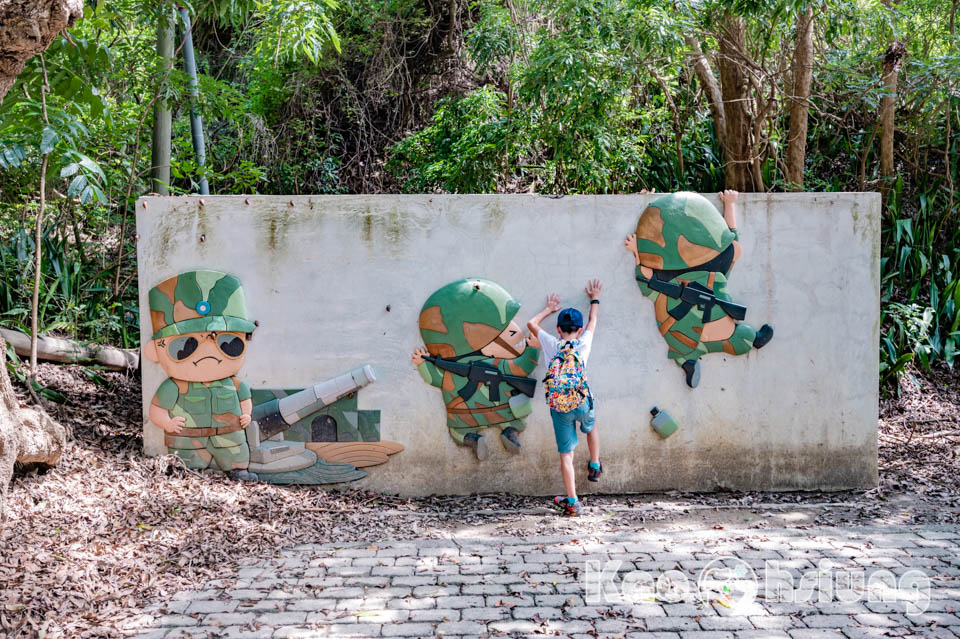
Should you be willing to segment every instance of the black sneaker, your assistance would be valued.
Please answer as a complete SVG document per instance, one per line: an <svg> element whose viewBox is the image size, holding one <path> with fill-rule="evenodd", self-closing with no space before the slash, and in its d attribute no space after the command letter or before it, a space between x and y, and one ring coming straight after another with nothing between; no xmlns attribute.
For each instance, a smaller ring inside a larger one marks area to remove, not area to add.
<svg viewBox="0 0 960 639"><path fill-rule="evenodd" d="M754 349L759 349L766 345L772 338L774 333L774 327L768 324L764 324L757 332L753 344Z"/></svg>
<svg viewBox="0 0 960 639"><path fill-rule="evenodd" d="M581 503L578 501L571 504L568 497L562 496L558 496L553 499L554 506L561 509L561 515L569 517L580 517L582 510Z"/></svg>
<svg viewBox="0 0 960 639"><path fill-rule="evenodd" d="M598 468L594 469L588 462L588 472L587 477L588 481L595 482L599 482L600 478L603 473L603 468L601 463Z"/></svg>
<svg viewBox="0 0 960 639"><path fill-rule="evenodd" d="M700 365L699 360L687 360L682 364L682 368L684 371L687 385L691 388L696 388L700 380Z"/></svg>
<svg viewBox="0 0 960 639"><path fill-rule="evenodd" d="M512 454L519 454L521 447L518 437L517 438L518 432L514 427L507 427L501 432L500 437L505 448Z"/></svg>

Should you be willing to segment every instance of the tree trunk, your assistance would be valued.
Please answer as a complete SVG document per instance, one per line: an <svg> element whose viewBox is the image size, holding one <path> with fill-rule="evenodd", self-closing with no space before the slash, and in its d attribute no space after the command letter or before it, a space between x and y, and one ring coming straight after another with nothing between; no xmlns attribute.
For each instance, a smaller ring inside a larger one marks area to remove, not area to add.
<svg viewBox="0 0 960 639"><path fill-rule="evenodd" d="M49 468L57 464L67 441L67 433L64 427L50 418L44 411L31 408L21 408L11 385L6 366L0 363L0 519L4 517L5 500L15 463L34 467ZM0 354L6 353L6 343L0 338Z"/></svg>
<svg viewBox="0 0 960 639"><path fill-rule="evenodd" d="M724 112L726 120L725 169L725 187L743 192L752 192L756 190L751 171L752 146L751 141L751 129L752 119L748 107L749 99L749 81L743 62L743 58L746 48L745 23L742 17L729 14L724 17L719 40L719 54L718 64L720 73Z"/></svg>
<svg viewBox="0 0 960 639"><path fill-rule="evenodd" d="M685 36L684 40L692 52L691 58L693 63L693 70L704 90L710 110L712 115L718 143L721 150L725 149L726 143L726 121L722 93L711 68L701 49L699 42L693 36Z"/></svg>
<svg viewBox="0 0 960 639"><path fill-rule="evenodd" d="M897 98L899 69L906 52L905 45L899 41L894 41L888 48L884 57L883 79L884 89L884 96L881 101L880 112L881 146L881 178L880 187L884 197L884 204L895 174L894 155L895 114Z"/></svg>
<svg viewBox="0 0 960 639"><path fill-rule="evenodd" d="M85 345L68 339L39 335L37 342L37 357L43 360L67 363L92 363L111 370L128 371L135 371L139 364L139 351L135 349L120 349L109 346ZM30 357L32 337L11 329L0 328L0 337L13 347L18 355Z"/></svg>
<svg viewBox="0 0 960 639"><path fill-rule="evenodd" d="M169 195L171 159L172 110L164 97L158 96L154 108L151 173L153 182L153 191L161 195ZM172 6L164 2L160 8L158 19L157 54L163 61L163 75L160 82L166 84L172 64L175 34Z"/></svg>
<svg viewBox="0 0 960 639"><path fill-rule="evenodd" d="M805 152L808 124L809 102L812 75L813 37L813 13L812 6L808 6L805 12L798 15L794 56L792 66L793 83L786 161L786 180L792 184L792 189L798 191L802 190L805 164Z"/></svg>
<svg viewBox="0 0 960 639"><path fill-rule="evenodd" d="M13 85L28 59L44 51L62 30L72 25L75 20L83 15L83 0L0 0L0 102Z"/></svg>
<svg viewBox="0 0 960 639"><path fill-rule="evenodd" d="M649 69L651 74L660 86L664 96L665 102L672 116L673 126L674 131L678 173L678 181L682 189L685 180L685 175L682 142L682 137L683 131L680 119L679 111L675 102L666 83L652 67Z"/></svg>

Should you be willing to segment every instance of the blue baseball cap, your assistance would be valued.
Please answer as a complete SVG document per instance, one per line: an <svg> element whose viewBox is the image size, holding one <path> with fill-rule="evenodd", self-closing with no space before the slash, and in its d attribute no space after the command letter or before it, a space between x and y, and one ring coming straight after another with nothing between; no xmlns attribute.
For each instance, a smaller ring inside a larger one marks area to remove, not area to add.
<svg viewBox="0 0 960 639"><path fill-rule="evenodd" d="M560 311L557 318L557 327L568 327L581 328L583 325L583 317L580 311L575 308L567 308Z"/></svg>

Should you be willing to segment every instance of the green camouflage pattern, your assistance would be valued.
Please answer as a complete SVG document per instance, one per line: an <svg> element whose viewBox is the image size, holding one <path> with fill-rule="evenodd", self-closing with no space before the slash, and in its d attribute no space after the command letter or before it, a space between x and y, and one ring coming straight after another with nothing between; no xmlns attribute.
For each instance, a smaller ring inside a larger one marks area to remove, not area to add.
<svg viewBox="0 0 960 639"><path fill-rule="evenodd" d="M254 332L255 324L248 318L243 290L239 278L221 272L208 270L199 270L182 273L161 283L150 290L148 296L151 319L154 332L152 339L193 332L220 331L231 331L249 333Z"/></svg>
<svg viewBox="0 0 960 639"><path fill-rule="evenodd" d="M668 357L680 365L687 361L696 361L704 354L716 352L725 352L731 355L742 355L752 349L756 331L745 323L738 323L731 338L705 342L700 339L704 323L720 319L728 314L716 304L710 308L710 317L704 317L703 311L694 305L682 319L673 321L669 311L680 305L681 301L666 296L638 280L638 285L642 293L654 302L658 326L668 346ZM707 287L712 277L712 287L714 295L719 299L732 301L726 289L727 280L724 274L701 271L692 271L683 274L682 278L676 278L669 281L673 283L686 282L696 282ZM636 277L642 277L639 265L636 269Z"/></svg>
<svg viewBox="0 0 960 639"><path fill-rule="evenodd" d="M446 285L432 294L424 304L421 312L419 326L424 343L431 352L446 357L468 354L487 345L508 326L519 310L520 306L505 289L495 282L478 278L466 278ZM465 332L465 324L490 326L490 331ZM435 353L431 346L444 344L452 348L442 349L445 353ZM483 343L486 333L491 337Z"/></svg>
<svg viewBox="0 0 960 639"><path fill-rule="evenodd" d="M467 278L450 283L434 292L424 304L420 314L419 327L425 346L432 355L448 358L456 357L459 364L484 363L495 366L504 374L527 377L536 367L540 350L528 346L517 359L493 359L477 352L492 342L513 320L521 306L500 284L482 278ZM499 384L500 402L490 401L488 385L481 384L469 400L464 401L457 393L470 382L462 377L440 370L430 362L423 362L417 367L425 382L442 389L447 412L447 425L455 441L462 444L466 435L493 426L504 429L510 426L521 432L525 426L522 420L530 411L529 403L515 398L513 408L508 402L518 392L504 383Z"/></svg>
<svg viewBox="0 0 960 639"><path fill-rule="evenodd" d="M737 252L724 272L696 270L734 245L739 239L739 231L728 226L726 220L711 202L698 193L680 192L663 196L650 203L638 220L636 245L640 264L636 268L637 283L642 293L653 301L659 330L668 346L668 356L681 366L688 361L696 362L705 353L723 352L732 355L743 355L753 348L756 331L747 324L737 323L731 336L721 340L703 341L701 336L705 325L729 316L719 305L710 306L707 317L698 306L693 306L678 320L669 313L684 303L652 289L638 278L643 278L642 267L653 269L667 282L678 285L696 283L711 291L720 300L733 301L727 290L728 276ZM669 278L663 275L663 271L674 271Z"/></svg>
<svg viewBox="0 0 960 639"><path fill-rule="evenodd" d="M200 451L206 451L213 459L218 469L224 472L240 469L246 469L249 464L249 449L244 431L216 437L198 438L178 438L188 441L189 447L179 448L168 448L169 452L180 457L188 468L199 470L215 467ZM231 446L214 445L211 440L217 439L222 444L228 438L235 439L235 444Z"/></svg>
<svg viewBox="0 0 960 639"><path fill-rule="evenodd" d="M198 451L205 450L216 461L217 467L226 472L237 468L246 468L249 461L249 448L244 430L220 435L197 437L189 437L189 429L195 429L230 426L241 414L240 402L252 396L245 382L236 383L232 377L208 383L189 382L185 393L181 393L180 388L174 380L168 378L159 387L154 399L154 403L168 410L170 417L184 417L185 423L180 435L165 435L169 451L183 458L188 467L198 469L210 467L210 461Z"/></svg>
<svg viewBox="0 0 960 639"><path fill-rule="evenodd" d="M698 266L728 248L738 236L736 230L728 227L722 215L711 202L700 194L688 192L678 192L661 197L650 203L643 213L638 223L636 244L642 265L660 270L678 270Z"/></svg>
<svg viewBox="0 0 960 639"><path fill-rule="evenodd" d="M526 426L522 419L532 410L528 398L520 394L505 383L499 383L501 401L496 403L490 400L488 385L481 384L471 398L465 401L458 395L459 391L470 382L466 379L441 370L429 362L424 361L417 367L424 381L442 390L443 401L447 408L447 426L451 435L458 444L463 444L466 434L479 433L483 428L496 427L502 430L510 426L521 432ZM518 359L504 360L477 355L462 358L457 361L466 364L481 362L494 365L504 374L526 377L537 367L539 349L528 346ZM512 406L508 403L512 396L518 397L519 406ZM445 374L450 379L444 388Z"/></svg>

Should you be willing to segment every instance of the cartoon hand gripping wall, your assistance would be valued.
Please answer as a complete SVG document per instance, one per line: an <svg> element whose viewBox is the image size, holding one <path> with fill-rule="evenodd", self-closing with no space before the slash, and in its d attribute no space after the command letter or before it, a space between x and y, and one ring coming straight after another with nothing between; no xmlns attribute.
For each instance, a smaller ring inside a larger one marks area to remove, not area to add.
<svg viewBox="0 0 960 639"><path fill-rule="evenodd" d="M746 308L733 302L727 291L727 280L734 263L740 254L739 235L736 226L736 191L725 191L719 195L725 207L722 216L707 199L697 193L681 192L659 197L645 209L638 222L636 234L627 235L625 248L635 256L636 280L642 293L653 301L658 327L668 346L668 356L684 369L687 384L692 388L698 386L700 375L700 357L707 353L724 352L730 355L741 355L764 346L773 337L773 327L765 323L758 331L738 320L744 319Z"/></svg>
<svg viewBox="0 0 960 639"><path fill-rule="evenodd" d="M468 278L451 283L434 292L423 305L418 324L426 347L416 349L411 358L425 382L442 389L449 432L457 443L471 447L480 461L487 457L486 441L479 431L488 427L500 428L502 444L513 454L521 451L518 435L525 427L523 420L532 410L530 399L534 395L536 380L528 377L536 367L539 351L524 335L522 329L514 320L520 306L505 289L492 281L476 278Z"/></svg>

